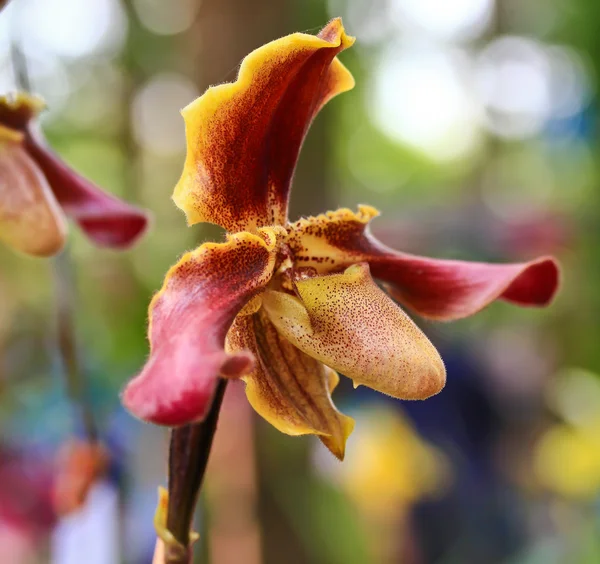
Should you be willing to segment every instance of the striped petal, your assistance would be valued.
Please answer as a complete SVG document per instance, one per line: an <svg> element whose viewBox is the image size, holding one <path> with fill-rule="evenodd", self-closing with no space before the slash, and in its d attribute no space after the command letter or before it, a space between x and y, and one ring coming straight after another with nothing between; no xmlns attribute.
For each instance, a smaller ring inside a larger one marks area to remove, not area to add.
<svg viewBox="0 0 600 564"><path fill-rule="evenodd" d="M250 370L254 362L253 355L245 350L230 354L224 351L225 337L236 315L271 279L276 257L277 233L270 229L260 231L260 236L244 232L233 235L223 244L205 243L195 251L188 253L168 272L162 289L153 299L150 306L149 338L151 347L150 356L142 372L127 385L122 398L124 405L137 417L158 424L176 426L203 419L210 407L218 376L238 377Z"/></svg>
<svg viewBox="0 0 600 564"><path fill-rule="evenodd" d="M262 308L255 314L238 317L229 332L227 339L227 350L233 352L250 350L257 359L253 371L243 377L249 402L258 413L281 432L292 435L316 434L337 458L343 461L346 441L354 426L354 421L337 410L332 402L331 393L340 379L335 372L318 361L302 352L278 333Z"/></svg>
<svg viewBox="0 0 600 564"><path fill-rule="evenodd" d="M317 36L295 33L267 44L249 54L242 62L236 82L212 87L182 111L186 126L187 154L183 172L172 196L175 202L185 213L190 224L204 221L220 225L229 231L252 230L258 226L286 223L290 183L300 148L311 121L322 106L332 97L353 87L355 82L347 70L335 57L340 51L352 45L354 39L346 35L340 19L334 19Z"/></svg>
<svg viewBox="0 0 600 564"><path fill-rule="evenodd" d="M298 297L286 293L268 290L263 295L262 301L271 321L282 335L302 351L354 380L355 385L362 384L397 398L408 399L424 399L439 392L445 384L445 367L436 349L412 320L372 281L367 264L356 264L340 274L308 277L297 280L295 284Z"/></svg>
<svg viewBox="0 0 600 564"><path fill-rule="evenodd" d="M66 214L77 222L86 235L98 245L118 249L123 249L131 246L142 236L148 225L147 213L103 191L70 168L48 148L41 134L36 128L34 120L44 107L44 102L39 98L21 93L11 97L0 97L0 125L20 132L23 136L23 146L45 177L56 199Z"/></svg>
<svg viewBox="0 0 600 564"><path fill-rule="evenodd" d="M470 316L499 298L522 306L547 306L552 300L559 286L559 269L555 258L545 257L522 263L497 264L425 258L396 251L380 243L369 231L368 224L379 213L369 206L360 206L357 213L344 209L298 221L291 228L290 246L295 254L298 264L315 268L318 273L328 273L358 262L368 262L373 276L385 282L391 295L401 303L422 316L440 320L451 320Z"/></svg>
<svg viewBox="0 0 600 564"><path fill-rule="evenodd" d="M15 250L31 255L44 257L53 255L60 251L65 242L67 229L66 221L45 177L39 168L27 153L18 137L19 132L14 132L11 139L8 134L13 130L6 132L0 125L0 239Z"/></svg>

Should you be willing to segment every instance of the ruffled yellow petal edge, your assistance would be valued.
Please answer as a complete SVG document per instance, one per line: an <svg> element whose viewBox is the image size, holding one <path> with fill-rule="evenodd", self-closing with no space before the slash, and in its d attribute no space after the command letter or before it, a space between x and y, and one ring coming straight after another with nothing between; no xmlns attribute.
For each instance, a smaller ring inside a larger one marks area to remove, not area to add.
<svg viewBox="0 0 600 564"><path fill-rule="evenodd" d="M309 216L301 218L289 225L292 232L304 232L322 228L326 225L332 223L343 223L349 221L356 221L366 225L373 219L380 215L380 211L372 206L364 204L358 204L356 212L348 208L340 208L336 210L323 213L316 216Z"/></svg>
<svg viewBox="0 0 600 564"><path fill-rule="evenodd" d="M272 41L256 49L246 56L242 62L236 81L212 86L200 97L186 106L181 112L188 126L196 125L200 126L211 118L220 108L223 102L232 98L248 89L265 64L270 60L276 60L281 57L281 52L303 49L312 50L341 47L345 49L350 47L355 43L355 38L346 34L340 18L335 18L336 39L333 43L317 36L297 32ZM338 61L335 73L344 77L340 87L339 93L354 87L354 80L343 64ZM179 194L176 186L174 198Z"/></svg>
<svg viewBox="0 0 600 564"><path fill-rule="evenodd" d="M174 190L173 201L186 215L188 225L205 221L220 224L228 230L253 230L255 225L284 224L287 213L287 188L279 186L267 186L265 194L254 194L250 189L246 195L235 189L235 206L227 205L225 196L218 190L220 199L225 199L219 210L211 209L198 192L203 190L201 184L214 182L225 183L223 178L212 178L215 173L210 163L219 158L214 153L206 156L207 166L198 155L204 145L210 146L209 137L214 134L213 128L231 127L231 124L218 124L218 115L234 99L242 99L269 64L282 59L282 53L317 50L325 48L342 50L353 45L355 38L346 34L341 19L337 17L326 26L327 34L322 37L301 33L295 33L273 41L256 49L243 59L236 82L212 86L201 96L180 111L185 121L188 146L183 172ZM351 74L339 60L333 59L312 116L328 101L335 96L353 88L355 83ZM252 177L254 170L246 170L248 162L236 173ZM238 118L234 111L230 117L233 121ZM286 194L277 194L282 189ZM241 197L243 205L238 205Z"/></svg>
<svg viewBox="0 0 600 564"><path fill-rule="evenodd" d="M356 212L346 208L300 219L289 226L288 243L293 252L298 265L314 267L320 273L324 274L335 268L365 259L367 254L361 251L364 247L363 240L370 221L380 215L379 211L373 207L366 205L359 205Z"/></svg>

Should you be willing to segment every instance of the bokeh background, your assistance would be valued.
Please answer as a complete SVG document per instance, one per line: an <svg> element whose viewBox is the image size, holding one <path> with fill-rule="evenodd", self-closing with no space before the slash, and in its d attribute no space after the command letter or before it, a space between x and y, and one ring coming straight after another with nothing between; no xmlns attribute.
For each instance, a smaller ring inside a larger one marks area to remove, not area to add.
<svg viewBox="0 0 600 564"><path fill-rule="evenodd" d="M598 92L600 66L599 3L591 0L14 0L0 15L0 92L16 89L11 43L24 52L33 89L49 102L41 123L52 145L67 161L107 190L150 209L154 216L153 229L137 248L123 255L97 250L73 228L67 257L52 261L28 259L0 249L0 561L18 564L87 562L91 564L150 563L154 545L153 518L157 485L165 482L167 434L135 421L120 408L118 394L125 381L140 368L146 355L146 307L167 269L182 252L221 234L212 227L189 227L169 199L184 158L184 132L179 110L211 84L234 79L241 57L265 42L294 31L314 32L338 14L358 43L341 57L357 78L357 88L331 102L315 122L300 157L292 199L292 217L368 202L385 212L373 225L374 234L397 249L434 256L510 262L553 253L563 262L564 278L560 295L549 310L523 310L499 302L471 319L449 324L422 324L448 364L448 384L441 395L418 404L392 400L342 382L335 399L340 409L358 419L344 464L339 463L314 439L281 436L251 412L239 387L230 385L198 519L198 561L214 564L564 564L600 563L600 196ZM70 400L57 347L57 291L66 287L71 300L85 396L91 404L102 438L111 451L111 467L79 512L58 516L53 498L57 451L84 427Z"/></svg>

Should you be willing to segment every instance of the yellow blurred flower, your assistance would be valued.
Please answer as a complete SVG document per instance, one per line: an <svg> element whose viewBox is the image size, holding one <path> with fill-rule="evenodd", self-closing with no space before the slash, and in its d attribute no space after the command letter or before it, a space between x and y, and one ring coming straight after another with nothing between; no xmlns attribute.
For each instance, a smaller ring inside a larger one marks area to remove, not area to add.
<svg viewBox="0 0 600 564"><path fill-rule="evenodd" d="M449 463L441 451L421 438L408 419L397 409L377 404L362 410L359 416L360 424L352 439L354 447L348 457L348 463L339 467L341 482L348 494L362 510L371 514L383 515L397 512L401 509L406 509L421 499L439 493L448 480L449 474Z"/></svg>
<svg viewBox="0 0 600 564"><path fill-rule="evenodd" d="M582 369L571 369L555 380L549 390L549 402L563 421L548 429L537 444L534 453L534 468L536 475L543 486L565 497L582 498L595 497L600 491L600 376Z"/></svg>
<svg viewBox="0 0 600 564"><path fill-rule="evenodd" d="M600 422L593 428L578 428L567 425L557 425L546 432L536 449L535 470L542 484L555 492L565 496L583 498L595 496L600 490Z"/></svg>

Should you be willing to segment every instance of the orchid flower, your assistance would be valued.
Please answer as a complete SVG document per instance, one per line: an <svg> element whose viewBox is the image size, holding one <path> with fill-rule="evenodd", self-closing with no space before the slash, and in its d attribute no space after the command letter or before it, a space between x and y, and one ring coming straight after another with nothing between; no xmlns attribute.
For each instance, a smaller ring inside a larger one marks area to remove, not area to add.
<svg viewBox="0 0 600 564"><path fill-rule="evenodd" d="M74 219L85 233L98 245L115 248L125 248L133 244L145 231L148 221L146 213L102 191L70 168L50 151L36 126L35 119L44 106L44 102L39 98L23 93L0 97L0 240L18 251L37 256L48 256L58 253L66 241L66 215Z"/></svg>
<svg viewBox="0 0 600 564"><path fill-rule="evenodd" d="M336 56L355 41L345 33L341 20L333 19L317 36L295 33L258 48L243 60L236 82L212 87L181 111L186 125L187 158L172 199L185 212L189 225L207 221L221 226L228 232L224 243L206 243L186 254L168 272L163 286L150 303L150 356L141 373L128 384L123 393L123 404L138 418L161 425L178 426L202 420L208 413L218 377L243 379L247 396L255 410L278 429L290 435L315 434L341 460L355 421L336 410L330 395L339 381L338 372L363 385L400 399L424 399L438 393L445 386L445 366L433 344L395 301L419 315L433 320L452 320L472 315L498 298L523 306L547 306L558 287L558 266L553 258L541 258L525 263L500 265L425 258L395 251L373 238L368 225L379 213L372 207L360 205L357 212L343 209L289 223L287 213L291 181L301 145L313 118L331 98L354 87L353 77ZM382 282L388 294L374 280Z"/></svg>

